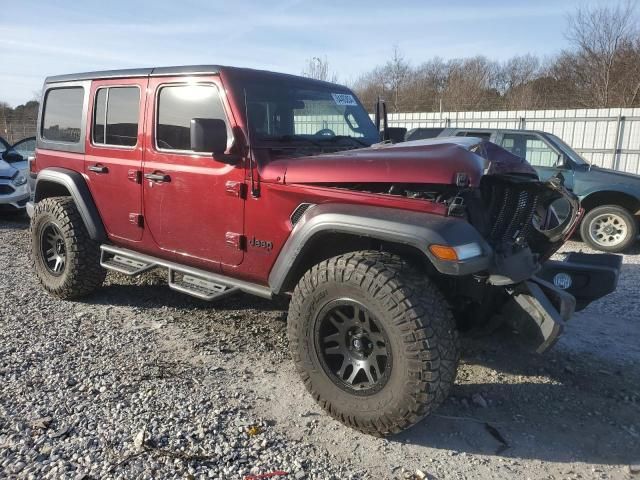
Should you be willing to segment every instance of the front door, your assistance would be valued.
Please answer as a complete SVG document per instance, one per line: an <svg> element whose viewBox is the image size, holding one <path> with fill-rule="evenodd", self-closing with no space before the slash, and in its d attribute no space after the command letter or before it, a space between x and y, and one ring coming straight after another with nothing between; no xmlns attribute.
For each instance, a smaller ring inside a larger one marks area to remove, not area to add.
<svg viewBox="0 0 640 480"><path fill-rule="evenodd" d="M540 180L545 181L559 173L563 174L566 189L572 190L574 181L573 174L570 165L562 166L562 153L553 148L543 137L533 133L504 133L500 141L501 146L512 153L525 159L536 169Z"/></svg>
<svg viewBox="0 0 640 480"><path fill-rule="evenodd" d="M142 215L142 192L141 175L144 134L143 130L145 103L145 95L148 78L94 81L91 90L91 104L88 117L88 133L86 141L85 172L88 184L109 237L127 241L139 241L143 235Z"/></svg>
<svg viewBox="0 0 640 480"><path fill-rule="evenodd" d="M161 77L150 79L147 119L154 119L147 129L147 148L143 169L144 215L146 225L159 249L182 256L185 263L194 258L215 271L221 265L239 265L243 259L242 240L244 216L244 169L242 165L228 165L217 160L212 154L191 151L190 142L190 125L193 118L212 118L225 120L230 144L232 140L230 111L217 76L193 80Z"/></svg>

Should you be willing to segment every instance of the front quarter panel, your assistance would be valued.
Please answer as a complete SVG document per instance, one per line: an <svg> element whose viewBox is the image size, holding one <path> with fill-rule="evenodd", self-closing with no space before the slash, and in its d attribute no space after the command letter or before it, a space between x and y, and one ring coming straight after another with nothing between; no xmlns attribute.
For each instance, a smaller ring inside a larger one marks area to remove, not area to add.
<svg viewBox="0 0 640 480"><path fill-rule="evenodd" d="M468 223L459 219L418 212L358 205L327 203L310 208L296 225L280 253L269 276L269 284L274 293L281 293L288 277L303 254L305 245L315 236L324 233L343 233L411 246L418 250L428 258L437 270L444 274L453 275L465 275L488 269L491 259L492 251L477 231ZM465 261L445 262L438 259L427 248L432 244L459 246L475 242L481 246L483 254Z"/></svg>

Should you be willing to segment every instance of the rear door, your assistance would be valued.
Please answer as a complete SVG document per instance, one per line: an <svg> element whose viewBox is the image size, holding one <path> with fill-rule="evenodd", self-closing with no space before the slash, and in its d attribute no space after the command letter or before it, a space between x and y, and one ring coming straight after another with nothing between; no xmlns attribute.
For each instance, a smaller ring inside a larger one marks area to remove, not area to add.
<svg viewBox="0 0 640 480"><path fill-rule="evenodd" d="M141 240L143 234L142 211L142 189L141 176L144 135L143 128L145 95L148 79L144 78L94 81L91 88L91 104L89 118L89 128L86 141L85 170L89 186L108 234L112 238L133 241Z"/></svg>
<svg viewBox="0 0 640 480"><path fill-rule="evenodd" d="M215 271L222 265L239 265L243 258L244 186L244 169L241 162L237 165L224 164L210 153L192 151L190 145L190 123L193 118L222 119L227 124L228 146L232 143L232 117L230 108L218 76L194 79L157 77L150 80L147 118L153 124L149 126L143 172L145 223L159 249L181 256L187 264L189 259L196 259Z"/></svg>

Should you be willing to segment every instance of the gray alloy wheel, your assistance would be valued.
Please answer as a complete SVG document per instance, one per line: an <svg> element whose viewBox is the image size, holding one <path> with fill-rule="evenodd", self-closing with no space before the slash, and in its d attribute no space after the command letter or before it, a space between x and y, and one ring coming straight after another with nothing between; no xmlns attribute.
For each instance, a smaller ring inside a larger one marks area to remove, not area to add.
<svg viewBox="0 0 640 480"><path fill-rule="evenodd" d="M316 317L315 328L315 345L323 368L336 384L350 393L362 395L370 395L383 388L387 381L392 367L392 356L391 345L383 326L362 303L351 299L339 299L326 304Z"/></svg>
<svg viewBox="0 0 640 480"><path fill-rule="evenodd" d="M66 263L66 247L64 238L60 229L55 223L51 222L45 225L41 233L40 246L43 263L50 274L58 276L63 274Z"/></svg>

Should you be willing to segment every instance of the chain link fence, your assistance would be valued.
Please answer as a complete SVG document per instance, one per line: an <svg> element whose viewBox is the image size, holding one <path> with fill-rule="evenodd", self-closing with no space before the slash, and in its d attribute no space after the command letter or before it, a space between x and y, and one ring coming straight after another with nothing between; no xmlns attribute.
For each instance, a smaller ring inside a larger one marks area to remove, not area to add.
<svg viewBox="0 0 640 480"><path fill-rule="evenodd" d="M7 111L0 119L0 135L11 144L12 144L24 138L35 136L36 132L37 119L37 115L21 115L11 111ZM1 109L0 114L2 114Z"/></svg>

